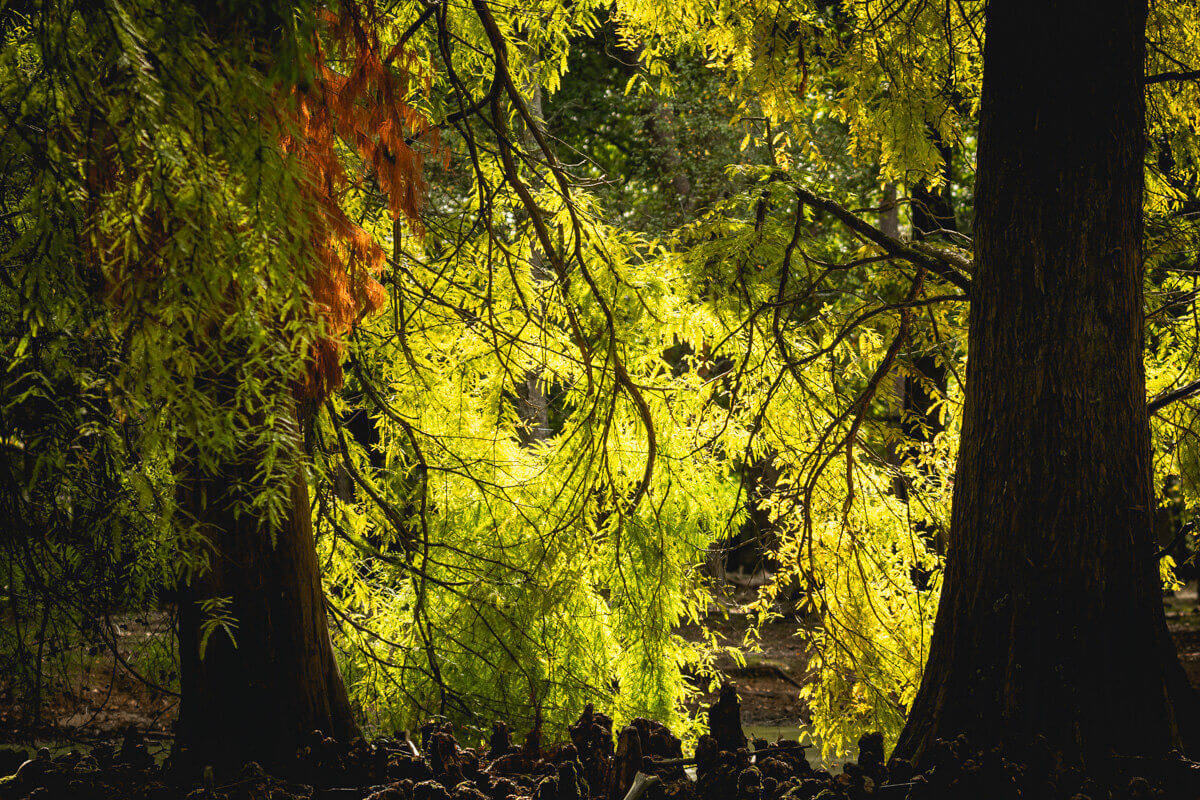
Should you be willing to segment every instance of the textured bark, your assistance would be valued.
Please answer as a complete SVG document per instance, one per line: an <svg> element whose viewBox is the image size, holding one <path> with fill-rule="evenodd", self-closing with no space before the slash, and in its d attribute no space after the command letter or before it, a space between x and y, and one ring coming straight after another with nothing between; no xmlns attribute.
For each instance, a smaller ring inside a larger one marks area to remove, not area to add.
<svg viewBox="0 0 1200 800"><path fill-rule="evenodd" d="M994 0L989 4L976 194L975 246L966 397L945 581L929 659L922 684L894 754L924 762L934 738L966 733L974 744L1023 744L1039 733L1070 757L1093 763L1109 754L1160 756L1173 746L1193 744L1195 701L1166 632L1151 534L1150 450L1142 352L1142 186L1144 110L1141 79L1146 0L1108 4L1103 15L1083 0L1047 4L1034 0Z"/></svg>
<svg viewBox="0 0 1200 800"><path fill-rule="evenodd" d="M210 570L180 588L179 629L182 698L176 743L186 749L184 764L193 769L211 764L224 773L251 759L284 774L291 769L302 737L315 729L342 739L358 733L331 645L317 563L307 484L299 468L292 482L287 520L272 530L250 515L233 516L231 502L235 493L253 485L253 457L231 465L216 476L191 473L181 479L180 499L182 507L200 521L209 549ZM233 642L220 628L210 633L201 658L202 602L209 598L229 598L227 609L237 623Z"/></svg>
<svg viewBox="0 0 1200 800"><path fill-rule="evenodd" d="M629 724L621 730L618 737L618 743L611 767L609 800L621 800L625 797L642 766L642 753L640 739L637 728Z"/></svg>

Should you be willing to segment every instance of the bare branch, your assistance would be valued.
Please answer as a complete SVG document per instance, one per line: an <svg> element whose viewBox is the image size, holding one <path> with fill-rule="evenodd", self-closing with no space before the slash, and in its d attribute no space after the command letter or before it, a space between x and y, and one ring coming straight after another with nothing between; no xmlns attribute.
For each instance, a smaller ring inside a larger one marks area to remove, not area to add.
<svg viewBox="0 0 1200 800"><path fill-rule="evenodd" d="M1149 85L1172 81L1178 81L1195 80L1200 79L1200 70L1192 70L1188 71L1169 71L1145 77L1144 84Z"/></svg>
<svg viewBox="0 0 1200 800"><path fill-rule="evenodd" d="M1149 412L1153 414L1162 408L1174 402L1188 398L1200 393L1200 380L1197 380L1175 389L1161 393L1157 396L1151 399L1148 404Z"/></svg>
<svg viewBox="0 0 1200 800"><path fill-rule="evenodd" d="M961 255L948 250L927 245L919 246L909 244L889 236L834 201L820 197L798 186L793 186L801 203L828 212L862 238L879 246L889 255L906 260L925 269L969 294L971 282L969 277L963 273L970 270L971 262Z"/></svg>

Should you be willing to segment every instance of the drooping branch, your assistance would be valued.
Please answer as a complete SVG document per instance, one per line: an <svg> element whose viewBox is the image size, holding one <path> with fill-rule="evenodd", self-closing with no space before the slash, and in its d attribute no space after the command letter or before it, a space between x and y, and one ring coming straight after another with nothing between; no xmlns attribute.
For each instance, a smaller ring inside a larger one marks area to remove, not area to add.
<svg viewBox="0 0 1200 800"><path fill-rule="evenodd" d="M519 118L523 120L529 135L543 154L547 166L557 185L574 232L572 250L577 271L592 293L610 336L607 358L612 365L615 379L634 405L646 433L647 453L642 477L625 503L626 508L634 509L649 490L657 452L656 430L649 406L635 382L631 378L618 351L614 314L587 266L581 250L582 226L571 198L570 185L566 175L541 129L539 122L532 117L508 70L507 45L497 23L486 3L481 0L472 0L472 6L482 25L493 50L497 74L503 82L505 90ZM511 144L504 136L505 125L497 96L491 103L493 120L500 138L499 151L507 178L529 213L542 249L561 284L567 287L570 279L564 254L554 247L539 208L517 173L511 151ZM582 330L577 321L572 321L572 331L586 363L589 347L582 335ZM574 312L568 303L567 310L569 320Z"/></svg>

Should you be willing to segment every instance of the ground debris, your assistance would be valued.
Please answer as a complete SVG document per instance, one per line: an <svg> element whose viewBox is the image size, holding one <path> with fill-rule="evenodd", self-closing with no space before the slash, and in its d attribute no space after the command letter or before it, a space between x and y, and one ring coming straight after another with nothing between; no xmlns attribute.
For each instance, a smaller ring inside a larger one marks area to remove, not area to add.
<svg viewBox="0 0 1200 800"><path fill-rule="evenodd" d="M0 780L0 800L75 798L82 800L504 800L944 800L1192 800L1200 796L1200 765L1177 755L1162 761L1115 758L1103 777L1086 775L1059 758L1040 740L1018 754L998 748L985 751L973 748L964 737L938 743L929 768L919 773L901 759L885 763L883 736L874 733L860 738L858 760L846 763L838 775L811 767L802 744L785 738L773 743L755 740L751 749L741 731L735 687L728 686L710 710L710 732L698 739L693 757L685 757L681 741L659 722L638 718L620 730L614 749L612 719L588 706L568 731L569 742L544 749L513 746L508 725L496 722L486 752L460 745L449 722L430 722L420 729L420 752L405 732L390 738L341 742L312 731L300 749L293 781L276 778L252 761L236 774L218 780L208 768L197 782L184 781L169 761L157 767L137 730L127 730L119 748L102 742L85 753L75 750L53 758L45 747ZM14 750L4 755L9 766L27 751ZM695 765L694 777L684 768Z"/></svg>

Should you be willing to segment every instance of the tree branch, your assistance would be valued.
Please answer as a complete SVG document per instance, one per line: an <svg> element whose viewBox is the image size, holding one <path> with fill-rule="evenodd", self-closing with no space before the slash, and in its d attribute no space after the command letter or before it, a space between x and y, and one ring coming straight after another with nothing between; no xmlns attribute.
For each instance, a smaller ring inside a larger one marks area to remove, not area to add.
<svg viewBox="0 0 1200 800"><path fill-rule="evenodd" d="M793 186L794 190L802 203L811 207L820 209L834 216L856 234L880 247L891 256L901 258L926 269L970 295L971 278L962 273L970 271L971 262L958 253L924 244L912 245L889 236L834 201L820 197L798 186Z"/></svg>
<svg viewBox="0 0 1200 800"><path fill-rule="evenodd" d="M1171 81L1195 80L1200 79L1200 70L1191 70L1189 71L1168 71L1145 77L1144 84L1149 85Z"/></svg>
<svg viewBox="0 0 1200 800"><path fill-rule="evenodd" d="M1148 404L1149 412L1153 414L1165 406L1177 401L1188 398L1200 392L1200 379L1170 391L1164 392L1151 399Z"/></svg>

